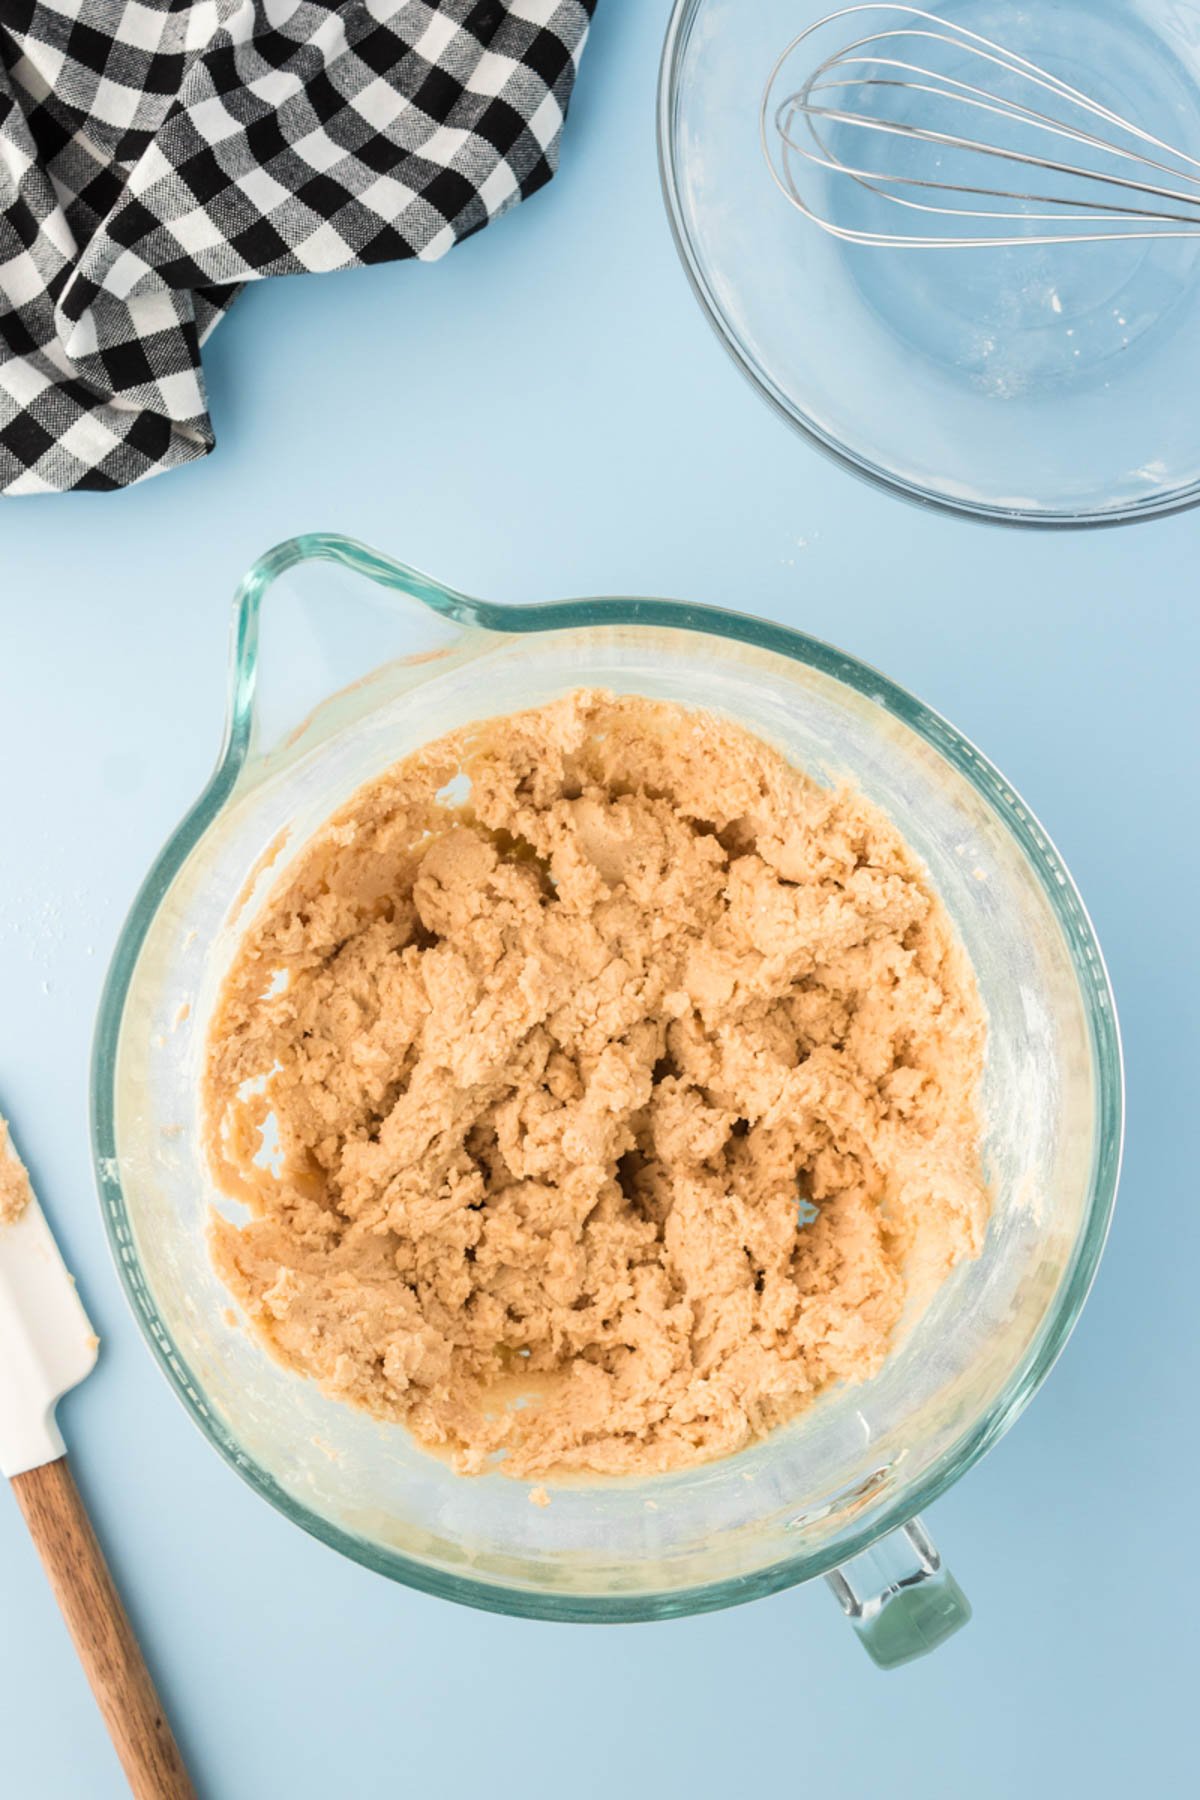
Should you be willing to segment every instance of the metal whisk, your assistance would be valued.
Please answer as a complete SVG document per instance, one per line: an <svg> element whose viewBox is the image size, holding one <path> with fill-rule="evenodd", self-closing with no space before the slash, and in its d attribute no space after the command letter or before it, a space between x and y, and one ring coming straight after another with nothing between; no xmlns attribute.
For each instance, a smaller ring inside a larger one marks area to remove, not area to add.
<svg viewBox="0 0 1200 1800"><path fill-rule="evenodd" d="M872 247L961 248L1185 237L1200 233L1200 162L1011 49L947 19L908 5L858 4L830 13L793 39L775 63L763 94L759 123L763 150L775 182L792 205L835 238ZM873 27L825 56L798 81L808 58L820 53L811 40L836 28L861 29L869 13Z"/></svg>

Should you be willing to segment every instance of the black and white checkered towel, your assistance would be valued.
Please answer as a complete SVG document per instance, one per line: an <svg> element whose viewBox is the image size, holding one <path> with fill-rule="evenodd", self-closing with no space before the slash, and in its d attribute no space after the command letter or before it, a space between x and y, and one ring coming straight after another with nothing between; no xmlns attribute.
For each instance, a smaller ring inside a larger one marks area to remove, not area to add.
<svg viewBox="0 0 1200 1800"><path fill-rule="evenodd" d="M206 454L215 442L206 407L199 348L244 281L412 257L432 260L546 182L556 167L562 124L595 0L360 0L336 6L312 0L0 0L0 492L14 494L121 487Z"/></svg>

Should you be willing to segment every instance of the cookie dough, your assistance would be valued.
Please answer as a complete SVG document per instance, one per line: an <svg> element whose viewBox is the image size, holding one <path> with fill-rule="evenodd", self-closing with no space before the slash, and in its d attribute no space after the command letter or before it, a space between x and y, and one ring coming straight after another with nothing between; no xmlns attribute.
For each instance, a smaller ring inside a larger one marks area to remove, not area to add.
<svg viewBox="0 0 1200 1800"><path fill-rule="evenodd" d="M972 970L923 869L890 822L852 790L825 791L746 730L714 716L644 699L581 691L538 710L493 720L424 748L360 791L297 856L240 946L210 1027L205 1081L209 1153L218 1185L250 1208L242 1224L214 1212L211 1252L256 1333L278 1358L342 1400L400 1422L463 1471L646 1473L722 1456L773 1430L833 1383L868 1378L887 1357L901 1319L982 1244L988 1213L977 1106L986 1034Z"/></svg>
<svg viewBox="0 0 1200 1800"><path fill-rule="evenodd" d="M32 1191L26 1170L11 1142L9 1127L6 1120L0 1115L0 1227L15 1222L24 1212L32 1200Z"/></svg>

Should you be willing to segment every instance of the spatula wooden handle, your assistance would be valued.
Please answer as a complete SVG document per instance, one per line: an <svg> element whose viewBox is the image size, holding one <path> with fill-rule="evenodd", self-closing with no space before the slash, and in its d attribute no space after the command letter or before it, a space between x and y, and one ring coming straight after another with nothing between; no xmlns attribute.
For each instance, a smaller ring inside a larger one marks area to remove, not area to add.
<svg viewBox="0 0 1200 1800"><path fill-rule="evenodd" d="M11 1484L45 1568L136 1800L195 1800L195 1792L65 1457L13 1477Z"/></svg>

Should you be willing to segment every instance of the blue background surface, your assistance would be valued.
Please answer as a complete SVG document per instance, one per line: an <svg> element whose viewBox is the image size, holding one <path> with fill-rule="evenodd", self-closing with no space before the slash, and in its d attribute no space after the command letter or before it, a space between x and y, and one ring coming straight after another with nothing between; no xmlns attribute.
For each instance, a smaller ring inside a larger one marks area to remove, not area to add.
<svg viewBox="0 0 1200 1800"><path fill-rule="evenodd" d="M921 513L850 479L793 436L754 395L713 340L675 259L658 193L653 134L655 76L667 0L603 0L576 96L560 178L544 194L434 267L401 266L250 290L209 345L207 364L219 449L209 461L124 494L0 504L0 749L5 815L0 861L0 1090L104 1343L98 1372L61 1409L79 1474L204 1795L221 1800L392 1796L710 1796L799 1791L852 1800L881 1792L976 1799L1187 1792L1197 1662L1193 1558L1200 1228L1195 1189L1198 841L1195 574L1200 514L1084 537L1007 532ZM927 1519L975 1606L974 1624L931 1659L885 1677L873 1670L820 1583L724 1615L625 1628L556 1627L479 1615L391 1586L305 1537L264 1506L204 1444L158 1374L117 1289L94 1197L85 1132L90 1023L111 944L142 873L206 777L221 735L229 596L245 567L274 541L309 528L350 532L477 594L516 603L600 591L675 595L764 614L831 639L885 670L944 712L998 762L1054 835L1091 908L1120 1002L1128 1062L1129 1130L1124 1182L1109 1250L1084 1318L1048 1386L1012 1433ZM16 1800L110 1800L126 1790L10 1495L0 1490L0 1791Z"/></svg>

